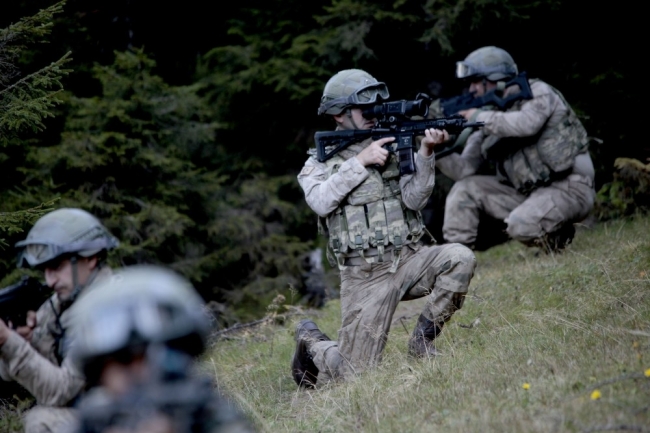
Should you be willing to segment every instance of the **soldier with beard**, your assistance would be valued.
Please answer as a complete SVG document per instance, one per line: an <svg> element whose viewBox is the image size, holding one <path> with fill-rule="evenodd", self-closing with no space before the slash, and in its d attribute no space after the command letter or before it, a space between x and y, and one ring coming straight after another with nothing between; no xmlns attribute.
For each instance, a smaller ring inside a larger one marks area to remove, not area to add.
<svg viewBox="0 0 650 433"><path fill-rule="evenodd" d="M40 218L29 232L26 239L17 243L16 247L20 249L19 267L30 267L43 271L46 284L55 292L36 312L28 313L27 325L15 329L0 319L0 377L7 381L16 381L35 398L37 404L24 415L25 433L38 433L55 432L75 418L75 412L72 407L76 399L83 390L85 382L83 374L75 367L68 356L71 341L69 333L70 317L70 308L81 294L89 291L99 282L111 275L111 268L106 265L107 253L118 245L117 239L110 234L97 218L82 209L72 208L62 208L51 212Z"/></svg>

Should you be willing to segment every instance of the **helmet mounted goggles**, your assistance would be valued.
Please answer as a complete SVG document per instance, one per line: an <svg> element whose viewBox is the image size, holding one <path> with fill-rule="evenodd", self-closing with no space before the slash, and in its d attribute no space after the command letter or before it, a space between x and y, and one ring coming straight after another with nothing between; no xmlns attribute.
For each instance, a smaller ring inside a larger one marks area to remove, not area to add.
<svg viewBox="0 0 650 433"><path fill-rule="evenodd" d="M27 240L16 243L16 247L20 249L18 256L18 267L25 267L28 265L31 267L39 267L60 257L76 254L85 251L94 251L109 250L118 246L119 242L114 237L104 237L86 241L74 242L63 245L59 245L45 242L41 243L33 240Z"/></svg>
<svg viewBox="0 0 650 433"><path fill-rule="evenodd" d="M456 62L456 77L460 79L468 79L477 77L486 77L494 73L502 73L506 75L517 75L517 68L505 63L496 66L486 67L476 67L463 61Z"/></svg>
<svg viewBox="0 0 650 433"><path fill-rule="evenodd" d="M129 305L117 304L109 304L100 309L97 309L90 320L86 320L82 329L78 329L77 337L87 353L107 355L128 347L133 344L165 343L180 338L188 336L196 332L196 325L195 320L188 320L188 312L171 305L159 304L153 300L147 301L143 299Z"/></svg>
<svg viewBox="0 0 650 433"><path fill-rule="evenodd" d="M318 115L322 115L332 107L337 105L348 106L356 106L373 104L377 102L379 98L385 100L389 98L389 92L385 83L381 82L375 82L359 88L346 97L336 98L326 102L322 103L318 110Z"/></svg>

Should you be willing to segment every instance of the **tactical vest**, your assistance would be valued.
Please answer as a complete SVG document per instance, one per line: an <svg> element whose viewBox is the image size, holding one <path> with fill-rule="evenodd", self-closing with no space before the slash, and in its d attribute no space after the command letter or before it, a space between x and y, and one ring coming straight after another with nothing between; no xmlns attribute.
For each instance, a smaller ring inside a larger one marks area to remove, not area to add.
<svg viewBox="0 0 650 433"><path fill-rule="evenodd" d="M569 104L558 90L549 86L560 98L566 107L567 112L563 119L554 126L543 126L539 133L531 137L525 137L499 138L492 136L487 137L482 146L485 155L498 161L498 170L520 193L527 195L537 188L562 178L569 174L577 155L587 151L588 143L588 136L586 130ZM524 101L520 101L507 111L519 111ZM498 157L499 150L506 153L502 157ZM510 144L515 151L507 152ZM531 79L531 84L539 80Z"/></svg>
<svg viewBox="0 0 650 433"><path fill-rule="evenodd" d="M427 232L420 212L407 209L402 202L399 181L400 177L397 157L392 153L387 163L382 169L366 167L370 175L367 179L351 191L339 207L327 216L326 220L329 248L334 255L340 270L345 269L345 259L349 257L361 257L368 263L382 262L384 254L392 249L392 263L391 272L396 272L402 248L409 243L415 243ZM328 178L337 172L340 166L348 159L354 156L365 147L363 142L352 146L338 153L326 162Z"/></svg>

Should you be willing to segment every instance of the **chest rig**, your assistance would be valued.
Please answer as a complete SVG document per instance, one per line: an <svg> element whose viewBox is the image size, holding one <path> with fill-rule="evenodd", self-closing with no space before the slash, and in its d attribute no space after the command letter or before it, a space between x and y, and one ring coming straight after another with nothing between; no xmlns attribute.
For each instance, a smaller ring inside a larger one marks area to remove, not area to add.
<svg viewBox="0 0 650 433"><path fill-rule="evenodd" d="M399 168L396 156L392 153L385 166L380 168L366 167L370 175L367 179L351 191L344 201L325 220L329 241L328 246L339 268L343 270L346 266L346 258L359 257L369 263L378 263L385 261L385 254L392 251L392 264L390 271L395 272L399 263L402 249L405 245L417 242L426 231L420 212L411 210L405 207L401 199ZM363 148L362 144L351 146L325 162L328 168L327 174L328 178L337 172L342 163L354 156Z"/></svg>
<svg viewBox="0 0 650 433"><path fill-rule="evenodd" d="M559 97L566 108L566 114L558 121L553 124L545 124L537 134L530 137L519 137L499 138L492 136L487 137L482 147L484 153L488 158L497 160L499 174L507 178L520 193L527 195L537 188L547 185L570 174L575 158L579 154L587 151L589 139L586 131L575 113L560 92L550 87ZM519 101L507 111L519 111L524 101ZM501 156L490 157L491 153ZM538 80L530 79L531 84ZM517 149L511 152L507 149Z"/></svg>

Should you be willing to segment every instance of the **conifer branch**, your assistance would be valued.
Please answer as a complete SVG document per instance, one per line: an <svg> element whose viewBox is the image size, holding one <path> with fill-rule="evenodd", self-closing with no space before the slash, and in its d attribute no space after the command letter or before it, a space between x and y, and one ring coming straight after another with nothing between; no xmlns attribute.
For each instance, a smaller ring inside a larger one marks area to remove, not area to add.
<svg viewBox="0 0 650 433"><path fill-rule="evenodd" d="M9 234L15 234L23 231L22 227L26 225L32 225L38 218L54 209L53 207L58 198L45 202L40 204L40 205L27 209L11 212L0 212L0 231ZM5 248L7 245L4 239L0 238L0 247Z"/></svg>

